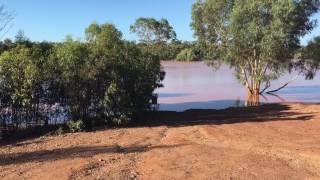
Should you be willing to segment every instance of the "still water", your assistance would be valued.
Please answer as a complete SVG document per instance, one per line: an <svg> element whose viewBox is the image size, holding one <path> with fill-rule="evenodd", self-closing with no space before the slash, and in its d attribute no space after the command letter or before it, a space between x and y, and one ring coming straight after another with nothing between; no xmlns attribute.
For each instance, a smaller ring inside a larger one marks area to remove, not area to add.
<svg viewBox="0 0 320 180"><path fill-rule="evenodd" d="M245 106L248 93L245 87L240 84L234 75L234 71L227 66L221 66L218 70L214 71L213 68L209 67L203 62L195 62L191 63L185 62L173 62L161 62L166 74L165 80L163 81L164 87L157 90L156 91L159 97L158 102L160 105L160 110L164 110L183 111L189 109L222 109L230 107ZM260 96L260 102L268 103L277 102L320 102L320 74L312 80L305 80L303 76L300 77L287 86L287 87L276 93L277 96L268 95ZM276 89L280 87L285 83L289 81L297 75L294 74L286 74L278 80L271 82L272 88L270 89Z"/></svg>

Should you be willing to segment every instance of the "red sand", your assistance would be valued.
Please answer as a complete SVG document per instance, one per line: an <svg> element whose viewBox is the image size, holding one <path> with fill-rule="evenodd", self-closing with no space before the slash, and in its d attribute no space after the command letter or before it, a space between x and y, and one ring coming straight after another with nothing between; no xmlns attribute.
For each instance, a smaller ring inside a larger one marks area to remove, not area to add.
<svg viewBox="0 0 320 180"><path fill-rule="evenodd" d="M17 179L144 179L148 180L153 179L320 179L320 105L292 104L268 105L260 108L238 109L233 109L218 111L190 111L182 113L159 113L154 117L150 116L150 123L143 127L117 129L85 133L68 134L61 136L38 138L0 147L0 179L12 180Z"/></svg>

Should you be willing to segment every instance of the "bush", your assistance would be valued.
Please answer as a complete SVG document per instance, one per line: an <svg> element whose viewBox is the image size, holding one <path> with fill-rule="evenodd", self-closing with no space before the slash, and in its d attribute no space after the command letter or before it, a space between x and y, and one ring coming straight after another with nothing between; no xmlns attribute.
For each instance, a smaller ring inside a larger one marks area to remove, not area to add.
<svg viewBox="0 0 320 180"><path fill-rule="evenodd" d="M62 126L60 126L54 133L55 135L62 136L60 135L64 134L65 131L64 130Z"/></svg>
<svg viewBox="0 0 320 180"><path fill-rule="evenodd" d="M134 44L126 43L123 49L124 58L119 59L119 61L114 64L113 74L111 83L107 85L103 101L102 100L105 118L108 124L112 123L116 125L121 125L125 124L146 111L150 110L153 104L154 94L153 95L154 89L161 86L161 81L164 77L164 73L161 69L160 60L158 56L156 56L149 52L145 52L140 49Z"/></svg>
<svg viewBox="0 0 320 180"><path fill-rule="evenodd" d="M70 120L72 121L68 121L67 124L66 124L70 131L70 132L75 133L75 132L79 132L83 131L84 125L83 121L81 120L76 120L78 121Z"/></svg>
<svg viewBox="0 0 320 180"><path fill-rule="evenodd" d="M131 119L128 115L121 113L119 114L117 114L112 117L110 118L112 118L112 122L117 125L123 125L128 123Z"/></svg>
<svg viewBox="0 0 320 180"><path fill-rule="evenodd" d="M123 89L119 87L119 85L115 83L113 83L107 88L103 104L105 110L105 114L107 119L107 124L110 119L112 123L118 125L122 125L128 123L130 120L129 114L133 114L131 113L135 110L134 109L130 107L131 101L129 94Z"/></svg>
<svg viewBox="0 0 320 180"><path fill-rule="evenodd" d="M197 61L199 59L196 54L196 53L193 49L189 48L183 50L177 55L176 60L179 61Z"/></svg>
<svg viewBox="0 0 320 180"><path fill-rule="evenodd" d="M0 109L10 108L14 114L4 114L6 120L5 124L12 123L18 128L20 123L32 124L48 124L48 120L43 123L38 119L47 119L51 116L56 117L62 115L74 120L80 119L84 121L70 121L65 124L73 132L80 131L84 128L91 129L96 120L100 119L107 124L124 124L142 113L151 109L154 90L160 86L164 76L161 66L159 56L148 49L140 49L136 43L122 40L122 34L113 24L105 24L99 25L94 23L86 29L86 41L74 40L68 36L65 42L48 44L44 43L30 46L21 45L4 52L0 55ZM48 112L43 109L43 104L48 105L50 109L57 109Z"/></svg>

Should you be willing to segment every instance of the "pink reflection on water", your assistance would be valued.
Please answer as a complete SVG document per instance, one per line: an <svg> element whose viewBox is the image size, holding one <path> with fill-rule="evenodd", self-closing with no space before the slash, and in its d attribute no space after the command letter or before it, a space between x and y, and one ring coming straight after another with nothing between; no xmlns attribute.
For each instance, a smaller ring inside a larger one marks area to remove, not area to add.
<svg viewBox="0 0 320 180"><path fill-rule="evenodd" d="M244 102L247 96L247 91L244 86L242 86L234 76L234 71L225 65L221 66L219 70L215 71L203 62L179 62L167 61L162 63L163 67L166 72L166 77L163 83L164 87L155 91L159 96L158 102L161 110L171 110L182 111L188 109L203 109L212 108L219 109L234 106L239 106L244 105ZM267 96L259 98L263 102L320 102L320 80L318 76L314 80L306 81L304 77L300 77L288 86L288 87L277 93L280 97L265 95ZM279 87L293 78L296 74L287 74L278 80L273 82L272 85L275 88Z"/></svg>

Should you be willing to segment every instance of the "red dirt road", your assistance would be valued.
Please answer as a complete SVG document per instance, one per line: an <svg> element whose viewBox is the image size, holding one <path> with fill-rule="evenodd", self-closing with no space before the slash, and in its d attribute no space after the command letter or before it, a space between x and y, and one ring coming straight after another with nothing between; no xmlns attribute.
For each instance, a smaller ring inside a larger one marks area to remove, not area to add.
<svg viewBox="0 0 320 180"><path fill-rule="evenodd" d="M292 104L262 106L262 108L232 109L217 111L212 110L202 111L195 110L182 113L160 113L155 116L148 117L151 121L144 126L93 132L70 134L52 137L44 137L3 146L0 147L0 179L143 179L147 180L152 179L320 179L320 105Z"/></svg>

